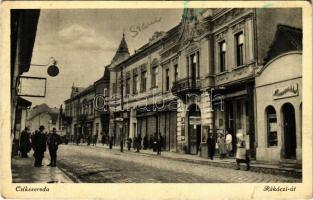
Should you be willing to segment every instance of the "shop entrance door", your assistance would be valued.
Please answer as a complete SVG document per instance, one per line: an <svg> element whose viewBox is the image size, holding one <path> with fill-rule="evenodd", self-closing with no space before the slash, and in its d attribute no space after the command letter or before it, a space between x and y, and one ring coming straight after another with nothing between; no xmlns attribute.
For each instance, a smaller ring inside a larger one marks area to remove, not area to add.
<svg viewBox="0 0 313 200"><path fill-rule="evenodd" d="M232 147L233 145L232 151L233 155L236 150L236 135L235 118L234 103L231 101L226 103L226 118L227 122L226 125L226 130L227 130L231 133L232 137Z"/></svg>
<svg viewBox="0 0 313 200"><path fill-rule="evenodd" d="M284 140L285 146L284 144L285 150L285 158L294 159L296 158L296 131L295 116L295 112L294 107L289 103L287 103L283 105L282 110L283 114L284 130Z"/></svg>
<svg viewBox="0 0 313 200"><path fill-rule="evenodd" d="M196 105L194 104L189 107L188 122L188 145L189 153L192 154L198 154L198 152L201 140L201 113L199 107Z"/></svg>

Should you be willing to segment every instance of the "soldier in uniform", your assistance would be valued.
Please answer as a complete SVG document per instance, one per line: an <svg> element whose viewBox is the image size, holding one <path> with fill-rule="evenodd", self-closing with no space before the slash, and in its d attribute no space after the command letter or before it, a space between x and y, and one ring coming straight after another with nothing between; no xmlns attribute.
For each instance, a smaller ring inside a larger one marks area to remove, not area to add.
<svg viewBox="0 0 313 200"><path fill-rule="evenodd" d="M50 164L47 166L56 167L57 152L58 146L58 145L62 143L61 138L57 133L55 128L54 127L52 133L49 134L47 141L49 152L51 159Z"/></svg>
<svg viewBox="0 0 313 200"><path fill-rule="evenodd" d="M34 152L35 161L34 165L35 167L39 167L43 166L42 163L42 161L44 157L44 153L46 150L46 137L43 131L45 130L44 126L40 126L38 131L33 135L32 140L32 145Z"/></svg>

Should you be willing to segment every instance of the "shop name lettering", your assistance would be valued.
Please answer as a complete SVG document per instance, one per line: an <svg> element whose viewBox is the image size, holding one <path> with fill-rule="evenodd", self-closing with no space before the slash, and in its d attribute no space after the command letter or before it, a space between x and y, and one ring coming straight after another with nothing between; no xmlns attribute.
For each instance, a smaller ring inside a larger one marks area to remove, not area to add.
<svg viewBox="0 0 313 200"><path fill-rule="evenodd" d="M293 94L290 95L297 95L298 93L298 86L296 85L291 85L291 86L283 88L284 89L276 89L274 92L273 96L280 97L285 95L289 92Z"/></svg>
<svg viewBox="0 0 313 200"><path fill-rule="evenodd" d="M136 37L138 35L143 31L147 29L151 26L157 23L160 23L162 19L161 17L157 18L156 18L152 21L147 23L143 23L140 25L132 25L129 27L129 31L130 31L132 37Z"/></svg>
<svg viewBox="0 0 313 200"><path fill-rule="evenodd" d="M287 187L289 186L283 187L277 186L279 187L273 186L265 186L263 190L263 191L272 192L294 192L296 191L296 187L295 186Z"/></svg>

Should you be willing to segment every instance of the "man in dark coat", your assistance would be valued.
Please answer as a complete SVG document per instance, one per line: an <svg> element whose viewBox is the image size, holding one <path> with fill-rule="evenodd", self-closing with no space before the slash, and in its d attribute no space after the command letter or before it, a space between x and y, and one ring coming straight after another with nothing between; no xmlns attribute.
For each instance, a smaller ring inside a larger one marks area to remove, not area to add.
<svg viewBox="0 0 313 200"><path fill-rule="evenodd" d="M149 145L148 137L146 134L143 139L143 149L147 149Z"/></svg>
<svg viewBox="0 0 313 200"><path fill-rule="evenodd" d="M137 147L137 151L135 152L139 152L140 148L141 150L141 146L142 138L140 134L137 138L137 145L136 143Z"/></svg>
<svg viewBox="0 0 313 200"><path fill-rule="evenodd" d="M50 164L48 164L48 166L55 167L56 167L57 152L58 146L58 145L62 143L61 138L57 133L55 128L54 127L52 133L50 133L47 139L47 141L49 152L51 159Z"/></svg>
<svg viewBox="0 0 313 200"><path fill-rule="evenodd" d="M34 165L35 167L39 167L43 166L42 163L42 161L44 157L44 153L46 150L46 137L43 131L45 129L44 126L40 126L39 131L38 131L33 135L32 140L32 145L34 152L35 161Z"/></svg>
<svg viewBox="0 0 313 200"><path fill-rule="evenodd" d="M22 132L20 138L20 147L21 157L23 158L27 158L28 156L27 154L31 149L30 134L29 129L30 128L26 127L25 128Z"/></svg>
<svg viewBox="0 0 313 200"><path fill-rule="evenodd" d="M213 158L215 151L215 141L212 134L211 133L207 139L208 155L208 156L212 161L213 159Z"/></svg>

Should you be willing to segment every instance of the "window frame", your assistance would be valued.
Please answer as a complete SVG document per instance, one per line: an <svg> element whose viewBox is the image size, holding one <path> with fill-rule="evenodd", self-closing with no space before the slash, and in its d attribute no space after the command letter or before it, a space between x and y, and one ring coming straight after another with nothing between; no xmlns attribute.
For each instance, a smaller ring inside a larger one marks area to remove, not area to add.
<svg viewBox="0 0 313 200"><path fill-rule="evenodd" d="M278 132L277 127L278 129L277 118L277 113L275 109L272 105L270 105L265 108L266 129L267 141L267 147L271 148L273 147L277 147L278 145ZM276 121L273 121L271 122L276 124L276 131L270 131L270 121L271 119ZM272 109L273 113L269 113L270 109ZM269 136L272 134L275 136L273 137ZM273 143L274 143L274 145L270 145ZM274 139L271 139L272 138Z"/></svg>
<svg viewBox="0 0 313 200"><path fill-rule="evenodd" d="M240 31L235 34L235 52L236 66L238 67L244 65L244 54L245 36L243 31ZM243 38L242 40L243 40L241 44L240 42L240 36L244 37Z"/></svg>
<svg viewBox="0 0 313 200"><path fill-rule="evenodd" d="M223 41L218 42L219 50L219 72L221 73L226 71L226 61L227 47L226 40L221 40ZM225 51L223 51L223 44L225 44ZM222 61L223 59L223 63Z"/></svg>

